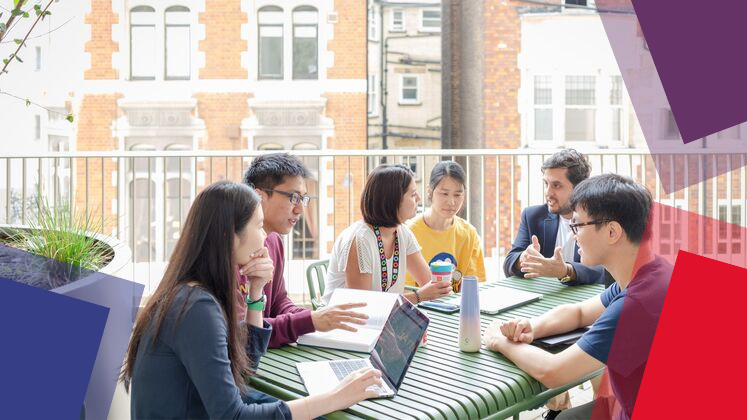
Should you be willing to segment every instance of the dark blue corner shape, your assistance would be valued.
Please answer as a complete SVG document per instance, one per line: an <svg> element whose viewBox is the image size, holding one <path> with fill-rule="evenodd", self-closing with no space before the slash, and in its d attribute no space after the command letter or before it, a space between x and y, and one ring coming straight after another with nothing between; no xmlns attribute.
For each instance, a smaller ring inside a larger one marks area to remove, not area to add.
<svg viewBox="0 0 747 420"><path fill-rule="evenodd" d="M0 277L0 391L0 418L58 418L77 419L82 406L109 314L109 308L33 287Z"/></svg>
<svg viewBox="0 0 747 420"><path fill-rule="evenodd" d="M76 375L84 375L87 386L84 390L87 419L106 419L110 410L119 374L144 289L144 285L114 276L63 263L0 244L0 276L14 280L23 289L0 290L0 305L4 305L0 318L0 351L14 353L0 353L0 418L78 418L83 399L72 392L70 370ZM93 363L93 368L66 370L64 376L49 368L54 367L72 366L72 357L84 357L78 349L88 343L79 337L90 333L88 324L82 323L66 310L48 310L44 302L28 299L11 311L4 301L21 299L14 294L27 288L46 297L50 292L64 299L100 307L108 310L108 317L104 315L104 331L97 330L92 360L86 355L85 360ZM23 378L32 378L34 384L32 388L17 387L12 396L28 411L43 406L50 407L56 415L32 415L12 416L5 412L6 387L14 385L12 380L5 381L5 366L9 363L25 372ZM73 399L67 402L77 407L74 416L62 416L63 411L48 399L52 396L57 400ZM16 351L29 355L27 342L34 343L33 348L42 350L22 363L14 359ZM61 274L77 280L61 286L51 278ZM46 327L54 324L57 334L50 340ZM48 364L43 365L32 363L38 357ZM62 355L62 349L71 351Z"/></svg>

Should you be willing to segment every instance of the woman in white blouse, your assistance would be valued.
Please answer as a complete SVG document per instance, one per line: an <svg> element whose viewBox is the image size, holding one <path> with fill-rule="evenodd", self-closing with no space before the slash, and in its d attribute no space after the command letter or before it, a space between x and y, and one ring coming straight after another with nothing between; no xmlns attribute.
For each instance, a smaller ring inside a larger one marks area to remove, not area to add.
<svg viewBox="0 0 747 420"><path fill-rule="evenodd" d="M429 267L420 252L421 248L412 232L404 225L405 221L415 216L420 199L412 171L403 165L384 164L377 167L369 175L361 199L361 212L364 218L345 229L335 242L330 260L323 299L326 304L335 288L343 287L397 293L401 293L413 303L439 298L450 292L450 282L439 282L431 284ZM408 271L420 287L418 290L405 292L405 278Z"/></svg>

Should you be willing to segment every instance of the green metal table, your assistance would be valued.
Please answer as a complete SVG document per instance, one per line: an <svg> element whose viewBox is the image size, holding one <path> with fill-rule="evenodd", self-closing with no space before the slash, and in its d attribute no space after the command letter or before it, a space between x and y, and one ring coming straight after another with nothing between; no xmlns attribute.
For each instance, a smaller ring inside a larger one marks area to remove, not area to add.
<svg viewBox="0 0 747 420"><path fill-rule="evenodd" d="M477 353L462 353L458 346L458 314L445 314L424 309L430 320L427 345L418 350L397 396L390 399L366 400L346 410L325 415L329 419L348 418L446 419L488 418L501 419L517 416L520 412L537 408L548 399L593 377L602 370L563 387L547 389L500 354L483 348ZM297 362L367 357L365 354L304 346L286 346L279 349L270 349L262 359L259 370L251 380L253 388L287 401L308 395L295 366ZM603 285L565 287L555 279L530 279L509 278L481 285L481 290L500 285L543 294L543 299L494 316L481 314L482 331L495 319L507 319L537 316L560 304L582 301L603 291Z"/></svg>

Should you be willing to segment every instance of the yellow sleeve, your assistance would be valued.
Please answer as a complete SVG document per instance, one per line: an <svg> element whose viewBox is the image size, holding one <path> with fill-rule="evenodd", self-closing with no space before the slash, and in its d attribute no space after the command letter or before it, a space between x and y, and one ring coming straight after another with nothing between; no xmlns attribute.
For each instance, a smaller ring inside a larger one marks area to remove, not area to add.
<svg viewBox="0 0 747 420"><path fill-rule="evenodd" d="M479 281L486 281L486 275L484 263L484 258L483 251L480 239L476 232L473 231L472 254L470 258L470 272L472 272L478 277Z"/></svg>
<svg viewBox="0 0 747 420"><path fill-rule="evenodd" d="M484 255L480 239L474 227L473 227L465 221L465 232L470 237L465 239L465 243L471 244L466 250L464 257L468 259L465 265L466 269L463 275L470 275L477 276L480 281L486 281L486 276L484 264Z"/></svg>

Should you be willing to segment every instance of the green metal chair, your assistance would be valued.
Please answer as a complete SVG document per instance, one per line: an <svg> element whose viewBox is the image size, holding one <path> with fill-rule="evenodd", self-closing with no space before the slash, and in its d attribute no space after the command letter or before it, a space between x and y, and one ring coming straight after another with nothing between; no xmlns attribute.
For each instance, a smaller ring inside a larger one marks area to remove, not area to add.
<svg viewBox="0 0 747 420"><path fill-rule="evenodd" d="M328 268L329 260L321 260L308 266L306 273L307 282L313 310L315 310L322 306L321 298L324 294L325 288L325 278ZM410 291L417 290L417 287L407 286L404 288Z"/></svg>
<svg viewBox="0 0 747 420"><path fill-rule="evenodd" d="M315 310L323 305L320 298L324 295L325 283L325 278L330 260L322 260L308 266L306 272L307 282L313 310Z"/></svg>

